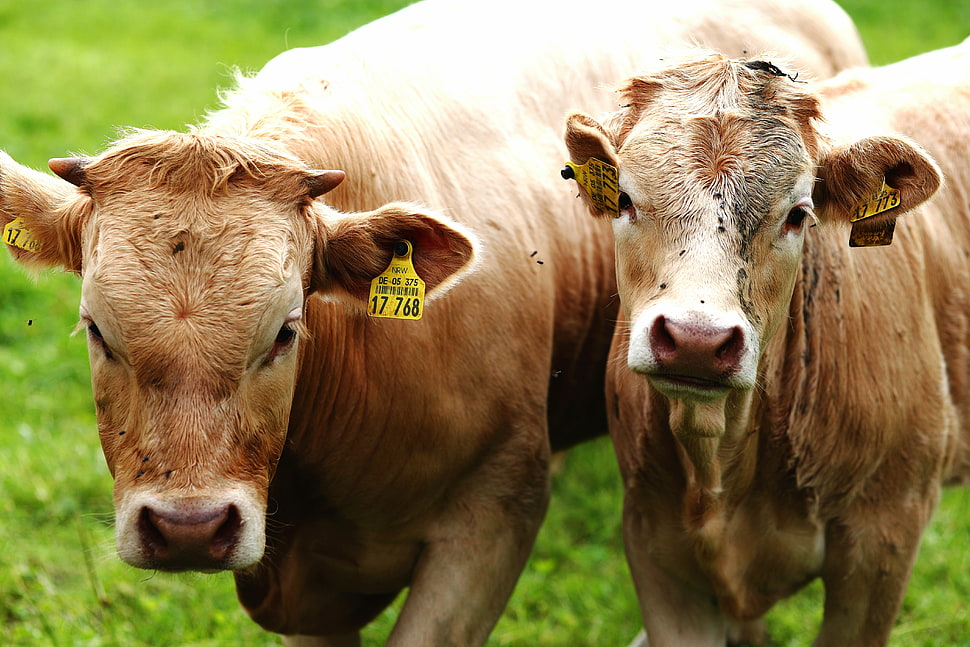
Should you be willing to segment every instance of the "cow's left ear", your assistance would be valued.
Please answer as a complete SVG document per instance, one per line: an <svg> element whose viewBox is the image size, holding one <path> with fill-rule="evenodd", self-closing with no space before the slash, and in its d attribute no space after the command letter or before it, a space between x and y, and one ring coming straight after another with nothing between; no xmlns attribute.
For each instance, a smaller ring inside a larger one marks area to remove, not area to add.
<svg viewBox="0 0 970 647"><path fill-rule="evenodd" d="M364 306L367 301L372 281L387 269L399 243L409 241L412 247L412 260L415 271L424 282L428 300L441 294L473 268L478 244L473 234L466 228L440 215L433 215L426 209L412 204L395 203L386 205L372 212L339 215L321 218L311 279L310 290L350 298Z"/></svg>
<svg viewBox="0 0 970 647"><path fill-rule="evenodd" d="M821 220L848 222L871 213L865 220L869 227L888 227L901 215L928 200L942 184L943 176L935 161L916 143L902 136L871 136L831 148L821 161L819 172L820 181L816 186L813 197L816 212ZM898 204L886 210L881 210L897 200ZM897 192L884 191L884 185Z"/></svg>
<svg viewBox="0 0 970 647"><path fill-rule="evenodd" d="M572 163L581 166L587 164L590 159L596 159L613 168L614 176L618 165L616 151L604 127L592 117L585 113L571 113L567 118L564 139ZM563 178L576 180L580 193L593 215L599 216L604 214L615 215L615 205L605 205L602 200L591 194L589 188L577 175L575 170L568 167L563 170Z"/></svg>

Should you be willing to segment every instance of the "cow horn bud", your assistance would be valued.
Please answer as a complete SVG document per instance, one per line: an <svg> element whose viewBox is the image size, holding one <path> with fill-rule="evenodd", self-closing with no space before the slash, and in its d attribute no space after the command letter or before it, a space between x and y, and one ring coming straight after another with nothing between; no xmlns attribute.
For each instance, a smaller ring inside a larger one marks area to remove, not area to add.
<svg viewBox="0 0 970 647"><path fill-rule="evenodd" d="M345 179L345 172L341 170L324 170L320 171L315 171L305 179L308 189L308 195L311 200L316 198L336 188Z"/></svg>
<svg viewBox="0 0 970 647"><path fill-rule="evenodd" d="M90 158L82 157L70 157L68 158L53 158L49 160L48 165L51 170L58 176L76 186L80 186L85 181L85 169L91 162Z"/></svg>

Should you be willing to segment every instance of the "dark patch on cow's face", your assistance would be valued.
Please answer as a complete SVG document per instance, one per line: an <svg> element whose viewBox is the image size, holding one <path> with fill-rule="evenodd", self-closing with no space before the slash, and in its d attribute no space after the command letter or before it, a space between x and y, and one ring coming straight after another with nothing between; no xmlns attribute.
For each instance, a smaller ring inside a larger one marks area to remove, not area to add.
<svg viewBox="0 0 970 647"><path fill-rule="evenodd" d="M179 241L173 248L173 255L177 254L185 250L185 244L183 241Z"/></svg>
<svg viewBox="0 0 970 647"><path fill-rule="evenodd" d="M746 268L742 267L737 271L737 291L738 301L745 316L753 323L757 326L760 326L761 318L756 311L750 295L752 288Z"/></svg>

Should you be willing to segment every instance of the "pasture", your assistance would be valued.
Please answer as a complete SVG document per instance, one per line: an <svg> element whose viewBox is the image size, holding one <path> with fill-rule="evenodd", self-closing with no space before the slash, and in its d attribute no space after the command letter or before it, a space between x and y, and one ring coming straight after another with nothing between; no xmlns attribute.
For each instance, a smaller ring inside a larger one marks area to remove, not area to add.
<svg viewBox="0 0 970 647"><path fill-rule="evenodd" d="M5 645L133 646L138 645L279 645L279 639L258 629L237 605L230 575L165 575L131 569L114 556L110 478L98 444L83 335L69 336L77 320L78 280L58 273L29 279L4 253L0 255L0 370L0 630ZM179 129L218 105L216 89L229 83L230 66L253 71L284 48L325 43L357 26L406 4L407 0L217 1L174 0L151 4L130 0L61 1L0 4L0 147L21 162L42 170L48 158L75 153L96 154L124 125ZM555 482L551 509L528 567L489 644L497 646L624 646L639 629L638 611L622 551L619 523L620 491L612 448L602 439L572 451ZM928 531L893 638L894 646L970 645L970 489L948 491ZM856 20L876 65L958 42L970 34L970 5L944 0L913 3L900 0L843 0L843 5ZM775 645L807 645L820 619L822 591L818 583L775 610L768 618ZM394 617L391 609L365 632L365 645L381 645Z"/></svg>

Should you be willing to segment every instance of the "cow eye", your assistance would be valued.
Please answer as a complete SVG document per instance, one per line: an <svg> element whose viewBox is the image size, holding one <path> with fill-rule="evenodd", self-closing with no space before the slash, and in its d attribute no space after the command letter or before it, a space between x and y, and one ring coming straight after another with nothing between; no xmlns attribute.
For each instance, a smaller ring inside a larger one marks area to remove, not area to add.
<svg viewBox="0 0 970 647"><path fill-rule="evenodd" d="M635 210L632 201L627 193L621 191L618 196L618 210L620 216L626 216L632 219L635 217Z"/></svg>
<svg viewBox="0 0 970 647"><path fill-rule="evenodd" d="M788 213L785 225L786 229L791 230L798 230L802 228L805 220L810 214L809 210L805 207L801 206L797 206Z"/></svg>
<svg viewBox="0 0 970 647"><path fill-rule="evenodd" d="M276 359L290 350L293 346L297 336L297 332L290 321L282 325L276 336L272 347L263 362L264 366L271 364Z"/></svg>
<svg viewBox="0 0 970 647"><path fill-rule="evenodd" d="M112 360L114 358L106 343L102 333L98 327L94 322L90 322L87 327L89 339L94 345L101 349L107 359Z"/></svg>
<svg viewBox="0 0 970 647"><path fill-rule="evenodd" d="M278 346L287 346L292 343L296 336L296 332L288 324L284 324L280 329L275 339L275 344Z"/></svg>

